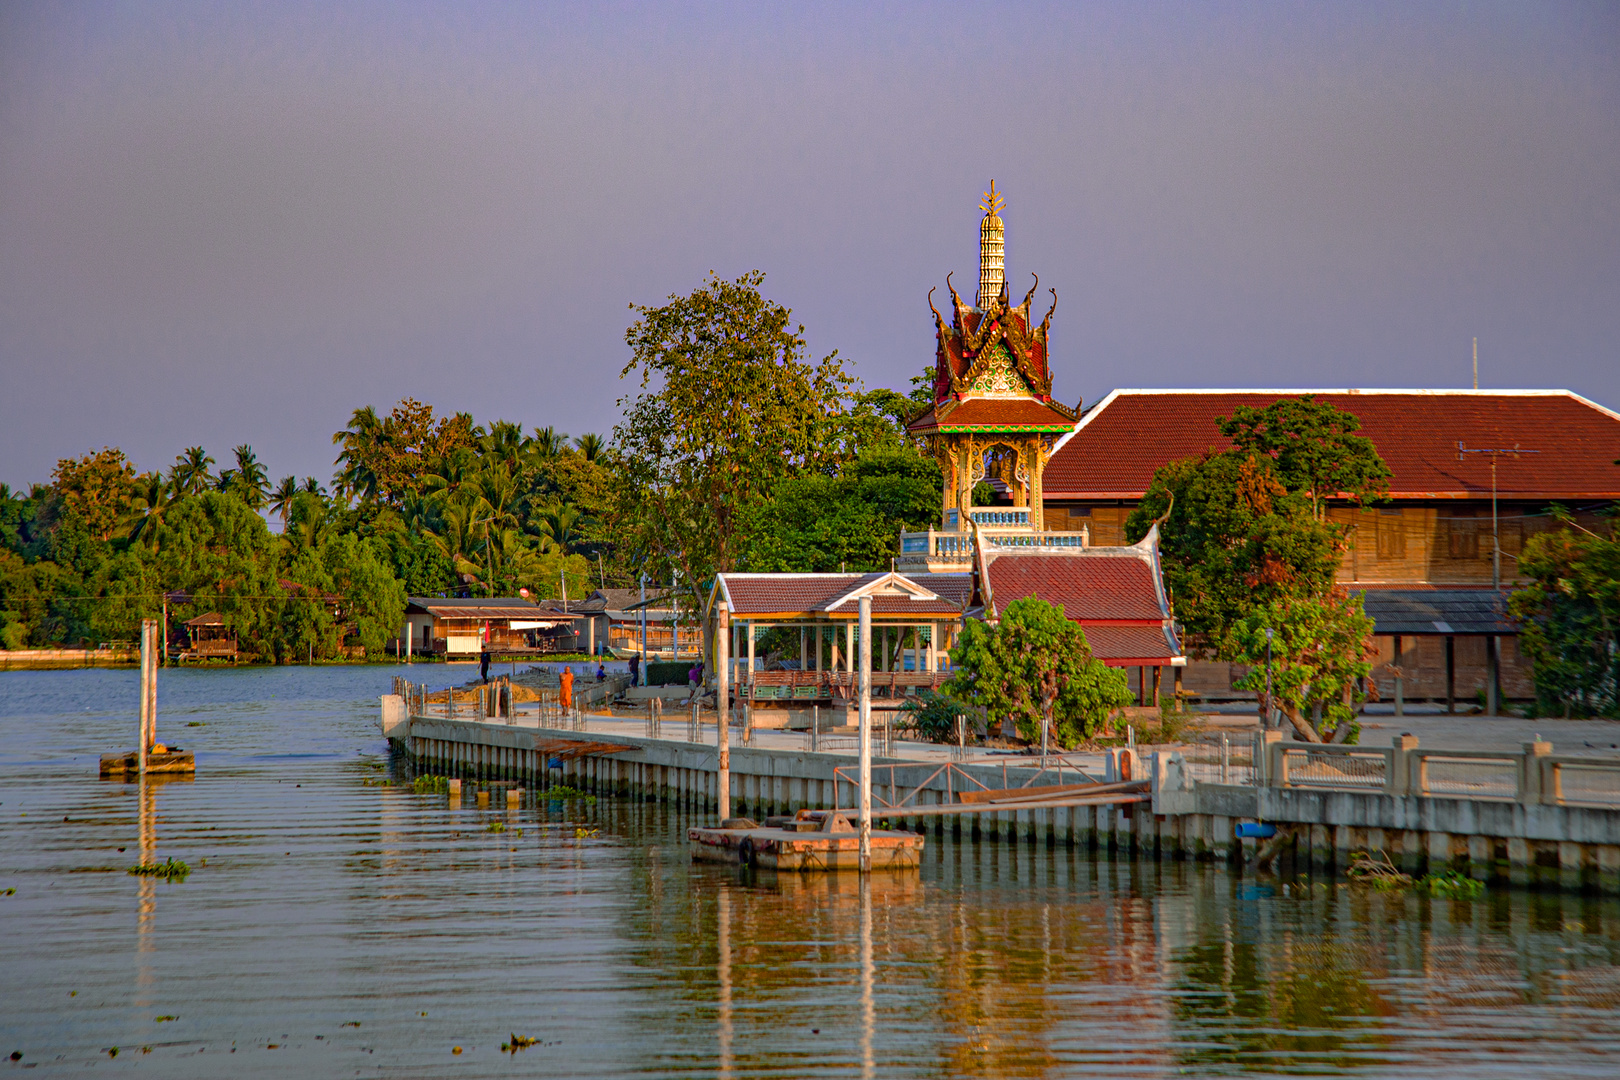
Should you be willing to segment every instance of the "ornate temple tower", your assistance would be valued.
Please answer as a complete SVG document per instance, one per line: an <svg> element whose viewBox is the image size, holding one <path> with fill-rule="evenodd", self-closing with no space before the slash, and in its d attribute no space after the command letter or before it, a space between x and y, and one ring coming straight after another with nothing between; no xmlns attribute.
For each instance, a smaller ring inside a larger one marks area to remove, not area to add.
<svg viewBox="0 0 1620 1080"><path fill-rule="evenodd" d="M926 438L943 471L944 527L949 530L964 529L962 510L970 507L973 485L987 477L1000 479L1012 493L1015 507L1028 508L1030 527L1042 531L1042 475L1056 438L1072 430L1079 412L1053 399L1047 349L1049 325L1057 302L1052 289L1052 305L1039 325L1031 325L1030 304L1038 288L1038 279L1019 305L1010 305L1005 280L1005 230L999 211L1004 203L993 182L981 205L979 290L975 306L965 304L946 278L954 312L948 323L928 299L935 318L937 342L933 405L908 425L908 431Z"/></svg>

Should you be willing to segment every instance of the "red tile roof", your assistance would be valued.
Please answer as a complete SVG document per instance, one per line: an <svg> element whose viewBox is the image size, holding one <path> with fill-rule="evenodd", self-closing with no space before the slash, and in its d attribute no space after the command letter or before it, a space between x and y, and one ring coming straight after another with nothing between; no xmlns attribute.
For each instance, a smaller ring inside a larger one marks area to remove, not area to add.
<svg viewBox="0 0 1620 1080"><path fill-rule="evenodd" d="M1144 626L1093 625L1081 624L1094 657L1113 666L1152 665L1167 664L1182 654L1170 644L1162 625Z"/></svg>
<svg viewBox="0 0 1620 1080"><path fill-rule="evenodd" d="M1062 607L1070 620L1148 620L1156 625L1169 614L1162 608L1149 562L1135 555L997 555L986 559L996 617L1014 600L1033 596Z"/></svg>
<svg viewBox="0 0 1620 1080"><path fill-rule="evenodd" d="M1540 452L1498 462L1498 493L1506 499L1620 499L1620 415L1567 391L1182 391L1118 390L1093 407L1058 448L1044 473L1043 486L1046 499L1140 499L1158 465L1229 444L1216 430L1215 418L1229 415L1237 405L1263 406L1281 398L1309 393L1359 417L1362 434L1372 439L1392 471L1391 495L1402 498L1481 498L1491 492L1491 468L1487 454L1458 455L1458 443L1481 448L1518 446Z"/></svg>
<svg viewBox="0 0 1620 1080"><path fill-rule="evenodd" d="M1095 657L1116 666L1175 663L1181 656L1160 575L1155 530L1138 545L1123 547L1001 552L987 547L979 551L980 574L990 585L984 616L994 621L1016 600L1032 596L1060 606L1067 618L1082 625Z"/></svg>
<svg viewBox="0 0 1620 1080"><path fill-rule="evenodd" d="M937 431L1035 429L1055 431L1069 431L1076 421L1048 403L1032 398L969 398L958 402L936 406L907 426L914 434Z"/></svg>

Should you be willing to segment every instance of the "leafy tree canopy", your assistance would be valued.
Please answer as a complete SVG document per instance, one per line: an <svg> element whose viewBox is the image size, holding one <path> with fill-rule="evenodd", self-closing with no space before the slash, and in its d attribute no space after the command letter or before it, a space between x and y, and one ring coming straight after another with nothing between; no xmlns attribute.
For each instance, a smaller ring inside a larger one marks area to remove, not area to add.
<svg viewBox="0 0 1620 1080"><path fill-rule="evenodd" d="M941 481L938 463L906 447L865 451L835 476L812 473L781 480L771 500L758 504L747 525L750 546L744 563L749 570L773 572L865 572L889 569L900 531L925 529L938 523Z"/></svg>
<svg viewBox="0 0 1620 1080"><path fill-rule="evenodd" d="M1390 472L1370 439L1356 434L1360 427L1359 418L1309 394L1296 398L1284 398L1261 408L1239 405L1230 417L1218 418L1216 425L1240 454L1257 454L1274 460L1278 480L1287 490L1307 496L1317 517L1323 514L1326 499L1344 496L1359 504L1378 499L1387 492Z"/></svg>
<svg viewBox="0 0 1620 1080"><path fill-rule="evenodd" d="M841 417L860 387L835 352L814 363L807 358L802 326L793 326L789 309L761 294L764 274L755 270L731 282L712 275L701 287L660 307L630 305L638 316L625 335L632 354L620 377L636 379L640 390L619 400L624 419L614 430L613 451L624 465L620 524L652 577L663 582L676 573L689 610L699 607L702 586L718 572L736 568L745 549L750 515L788 476L803 473L833 474L854 451Z"/></svg>
<svg viewBox="0 0 1620 1080"><path fill-rule="evenodd" d="M1620 717L1620 539L1570 527L1530 537L1519 557L1519 570L1532 584L1512 595L1511 611L1521 624L1519 646L1532 662L1537 695L1536 708L1541 714Z"/></svg>
<svg viewBox="0 0 1620 1080"><path fill-rule="evenodd" d="M129 509L135 494L135 470L119 448L105 448L76 459L61 459L53 472L54 488L60 502L60 513L77 519L91 536L102 541L110 540Z"/></svg>
<svg viewBox="0 0 1620 1080"><path fill-rule="evenodd" d="M955 674L945 687L947 693L966 703L984 708L992 722L1012 716L1022 739L1040 741L1043 726L1054 743L1067 748L1102 731L1112 713L1132 702L1124 671L1109 668L1092 656L1081 627L1065 617L1062 609L1032 596L1011 602L996 625L969 619L950 657Z"/></svg>

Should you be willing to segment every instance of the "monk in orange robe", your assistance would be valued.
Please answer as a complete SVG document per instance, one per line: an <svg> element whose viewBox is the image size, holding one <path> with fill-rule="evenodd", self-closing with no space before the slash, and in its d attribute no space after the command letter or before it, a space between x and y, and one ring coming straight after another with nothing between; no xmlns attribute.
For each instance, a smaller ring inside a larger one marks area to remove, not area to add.
<svg viewBox="0 0 1620 1080"><path fill-rule="evenodd" d="M561 676L560 705L564 710L572 707L572 691L574 680L574 674L571 667L564 667Z"/></svg>

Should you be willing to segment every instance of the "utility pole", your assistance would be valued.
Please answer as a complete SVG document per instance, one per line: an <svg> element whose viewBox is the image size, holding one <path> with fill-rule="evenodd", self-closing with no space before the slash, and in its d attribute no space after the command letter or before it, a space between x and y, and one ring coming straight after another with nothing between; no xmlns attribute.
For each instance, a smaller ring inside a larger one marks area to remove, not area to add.
<svg viewBox="0 0 1620 1080"><path fill-rule="evenodd" d="M1265 631L1266 641L1266 697L1262 730L1269 730L1272 726L1272 654L1273 628L1267 627Z"/></svg>
<svg viewBox="0 0 1620 1080"><path fill-rule="evenodd" d="M1522 449L1517 443L1511 448L1468 448L1460 440L1457 444L1458 461L1465 460L1466 454L1484 454L1488 456L1491 466L1492 497L1491 501L1493 542L1492 547L1493 592L1496 603L1500 603L1500 555L1498 501L1497 464L1499 457L1508 456L1516 459L1522 454L1534 454L1540 451ZM1498 642L1495 635L1487 635L1487 646L1489 673L1486 690L1487 696L1486 715L1495 716L1499 702L1500 663L1498 653Z"/></svg>
<svg viewBox="0 0 1620 1080"><path fill-rule="evenodd" d="M1479 389L1478 368L1478 353L1477 336L1473 338L1473 389L1477 391Z"/></svg>
<svg viewBox="0 0 1620 1080"><path fill-rule="evenodd" d="M1515 459L1524 454L1539 454L1538 450L1524 450L1516 443L1512 448L1468 448L1460 440L1457 444L1458 461L1465 460L1464 454L1483 454L1488 456L1490 460L1492 493L1491 498L1493 542L1492 549L1493 575L1493 589L1500 591L1500 555L1498 505L1497 463L1500 457L1507 456Z"/></svg>

